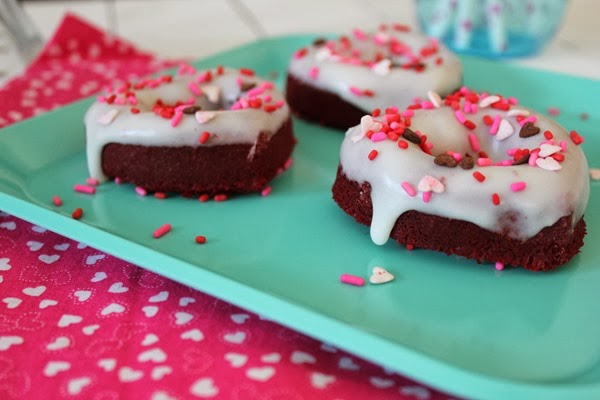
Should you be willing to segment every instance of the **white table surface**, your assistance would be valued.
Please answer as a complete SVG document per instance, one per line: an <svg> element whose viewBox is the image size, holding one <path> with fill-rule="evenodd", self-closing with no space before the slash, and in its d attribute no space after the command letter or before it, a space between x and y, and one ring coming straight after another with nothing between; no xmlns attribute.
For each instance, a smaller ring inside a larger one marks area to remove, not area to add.
<svg viewBox="0 0 600 400"><path fill-rule="evenodd" d="M68 11L78 14L93 23L131 41L141 49L153 52L161 57L177 58L182 57L196 59L263 37L293 33L345 33L357 27L367 30L383 22L395 22L416 25L414 0L287 0L283 1L261 0L94 0L47 1L23 1L23 7L45 39L49 38L59 24L64 13ZM551 44L540 54L534 57L507 61L516 64L600 80L600 24L597 19L600 14L600 0L570 0L562 26ZM6 34L0 33L0 83L20 72L25 65L12 51Z"/></svg>

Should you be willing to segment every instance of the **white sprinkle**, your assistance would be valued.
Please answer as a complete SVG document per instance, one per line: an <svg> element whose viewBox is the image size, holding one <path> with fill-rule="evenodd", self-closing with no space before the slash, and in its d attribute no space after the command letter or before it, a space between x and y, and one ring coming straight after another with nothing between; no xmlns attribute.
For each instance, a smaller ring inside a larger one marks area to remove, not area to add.
<svg viewBox="0 0 600 400"><path fill-rule="evenodd" d="M385 269L381 267L377 266L376 265L373 269L372 274L369 279L369 281L373 284L380 284L384 283L389 282L394 279L394 276Z"/></svg>
<svg viewBox="0 0 600 400"><path fill-rule="evenodd" d="M540 150L538 154L541 158L547 157L558 152L562 150L563 149L559 146L545 143L541 145L540 146Z"/></svg>
<svg viewBox="0 0 600 400"><path fill-rule="evenodd" d="M99 117L97 121L100 124L104 125L108 125L112 123L116 117L118 115L119 111L118 109L111 109Z"/></svg>
<svg viewBox="0 0 600 400"><path fill-rule="evenodd" d="M529 110L521 109L512 109L507 112L507 116L528 116L530 115L530 111Z"/></svg>
<svg viewBox="0 0 600 400"><path fill-rule="evenodd" d="M323 47L321 48L315 52L315 57L316 61L320 62L325 60L328 59L331 55L331 51L327 47Z"/></svg>
<svg viewBox="0 0 600 400"><path fill-rule="evenodd" d="M479 102L479 106L480 108L484 108L489 106L494 103L500 100L500 97L495 95L491 95L483 99Z"/></svg>
<svg viewBox="0 0 600 400"><path fill-rule="evenodd" d="M507 138L512 135L515 131L513 127L506 119L502 119L499 126L498 131L495 137L497 141L501 141Z"/></svg>
<svg viewBox="0 0 600 400"><path fill-rule="evenodd" d="M424 192L432 191L436 193L442 193L445 188L443 184L437 179L429 175L425 175L419 182L417 188L419 191Z"/></svg>
<svg viewBox="0 0 600 400"><path fill-rule="evenodd" d="M200 124L203 124L212 119L216 116L216 112L206 111L198 111L195 113L195 117L196 121Z"/></svg>
<svg viewBox="0 0 600 400"><path fill-rule="evenodd" d="M374 73L380 76L385 76L389 74L390 72L391 61L388 59L382 59L382 60L373 65L371 68Z"/></svg>
<svg viewBox="0 0 600 400"><path fill-rule="evenodd" d="M545 157L547 158L539 158L535 161L537 166L546 170L554 171L556 170L560 170L562 167L554 158L550 157Z"/></svg>
<svg viewBox="0 0 600 400"><path fill-rule="evenodd" d="M219 101L220 93L220 89L218 86L212 85L204 85L206 86L202 86L202 90L207 97L210 102L213 103L218 103Z"/></svg>
<svg viewBox="0 0 600 400"><path fill-rule="evenodd" d="M428 97L431 102L436 108L440 108L442 104L442 100L439 94L431 90L427 92Z"/></svg>

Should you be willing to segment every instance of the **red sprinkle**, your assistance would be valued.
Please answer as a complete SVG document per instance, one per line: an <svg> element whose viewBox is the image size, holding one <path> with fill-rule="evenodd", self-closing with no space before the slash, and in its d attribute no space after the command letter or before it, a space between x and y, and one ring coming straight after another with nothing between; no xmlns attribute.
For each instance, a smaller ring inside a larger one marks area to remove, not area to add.
<svg viewBox="0 0 600 400"><path fill-rule="evenodd" d="M161 199L165 199L167 196L167 194L163 192L155 192L154 195L155 198Z"/></svg>
<svg viewBox="0 0 600 400"><path fill-rule="evenodd" d="M553 139L553 135L551 131L547 130L544 133L544 137L548 140L549 140Z"/></svg>
<svg viewBox="0 0 600 400"><path fill-rule="evenodd" d="M252 69L246 68L240 68L239 71L242 75L250 76L254 76L255 74L255 73Z"/></svg>
<svg viewBox="0 0 600 400"><path fill-rule="evenodd" d="M472 174L474 178L480 182L483 182L486 178L483 174L478 171L474 171Z"/></svg>
<svg viewBox="0 0 600 400"><path fill-rule="evenodd" d="M371 112L372 117L377 117L381 114L381 110L379 108L375 108L374 110L373 108L372 114Z"/></svg>
<svg viewBox="0 0 600 400"><path fill-rule="evenodd" d="M272 104L268 104L263 107L263 108L265 112L269 112L269 113L274 111L277 110L277 106Z"/></svg>
<svg viewBox="0 0 600 400"><path fill-rule="evenodd" d="M201 202L205 202L209 200L210 198L211 197L207 194L203 194L199 196L198 200Z"/></svg>
<svg viewBox="0 0 600 400"><path fill-rule="evenodd" d="M558 162L563 162L565 159L565 155L562 153L555 153L550 156L553 158Z"/></svg>
<svg viewBox="0 0 600 400"><path fill-rule="evenodd" d="M400 139L398 142L398 147L402 149L407 149L408 147L408 142L404 141L406 140Z"/></svg>
<svg viewBox="0 0 600 400"><path fill-rule="evenodd" d="M205 236L201 235L195 237L195 242L199 244L205 244L207 240Z"/></svg>
<svg viewBox="0 0 600 400"><path fill-rule="evenodd" d="M492 196L492 200L493 204L497 206L498 205L500 204L500 198L498 194L497 193L493 193Z"/></svg>
<svg viewBox="0 0 600 400"><path fill-rule="evenodd" d="M134 114L139 114L140 112L140 110L138 108L134 107L133 106L130 110L131 113Z"/></svg>
<svg viewBox="0 0 600 400"><path fill-rule="evenodd" d="M493 123L493 118L489 115L484 115L483 120L484 124L487 126L491 126Z"/></svg>
<svg viewBox="0 0 600 400"><path fill-rule="evenodd" d="M224 71L224 67L222 65L218 65L216 71L217 75L223 75Z"/></svg>
<svg viewBox="0 0 600 400"><path fill-rule="evenodd" d="M64 203L62 203L62 199L59 196L55 195L52 200L53 204L56 206L60 206Z"/></svg>
<svg viewBox="0 0 600 400"><path fill-rule="evenodd" d="M78 220L82 217L83 213L83 212L82 208L76 208L72 213L72 218Z"/></svg>
<svg viewBox="0 0 600 400"><path fill-rule="evenodd" d="M571 132L570 130L570 136L575 145L579 145L584 142L584 141L583 137L579 135L576 131L572 130Z"/></svg>
<svg viewBox="0 0 600 400"><path fill-rule="evenodd" d="M213 197L214 201L219 202L226 201L228 198L226 194L218 194Z"/></svg>
<svg viewBox="0 0 600 400"><path fill-rule="evenodd" d="M368 156L369 160L374 160L378 155L378 151L374 149L374 150L371 151Z"/></svg>
<svg viewBox="0 0 600 400"><path fill-rule="evenodd" d="M475 122L474 124L471 120L467 120L464 122L464 126L468 128L470 130L474 130L476 127Z"/></svg>
<svg viewBox="0 0 600 400"><path fill-rule="evenodd" d="M205 131L200 135L199 140L199 142L202 144L204 144L208 141L210 137L210 133L206 131Z"/></svg>
<svg viewBox="0 0 600 400"><path fill-rule="evenodd" d="M159 238L163 236L167 233L171 231L172 228L170 224L167 223L156 229L153 233L153 237L155 238Z"/></svg>

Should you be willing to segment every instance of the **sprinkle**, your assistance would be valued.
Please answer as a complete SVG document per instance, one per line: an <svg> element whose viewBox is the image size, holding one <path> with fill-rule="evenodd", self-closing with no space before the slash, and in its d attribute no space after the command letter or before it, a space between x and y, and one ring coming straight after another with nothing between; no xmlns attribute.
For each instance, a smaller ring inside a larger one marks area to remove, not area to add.
<svg viewBox="0 0 600 400"><path fill-rule="evenodd" d="M229 197L225 194L218 194L213 197L214 202L215 201L218 202L222 202L227 200L228 198Z"/></svg>
<svg viewBox="0 0 600 400"><path fill-rule="evenodd" d="M199 124L203 124L211 120L216 116L216 112L208 111L197 111L194 115L196 120Z"/></svg>
<svg viewBox="0 0 600 400"><path fill-rule="evenodd" d="M489 132L492 135L496 135L497 133L502 119L500 115L495 115Z"/></svg>
<svg viewBox="0 0 600 400"><path fill-rule="evenodd" d="M134 114L138 114L140 113L140 109L135 107L132 107L130 110L131 113Z"/></svg>
<svg viewBox="0 0 600 400"><path fill-rule="evenodd" d="M372 273L370 277L369 278L370 283L375 284L381 284L389 282L393 280L394 276L385 269L381 267L377 266L375 266L372 271Z"/></svg>
<svg viewBox="0 0 600 400"><path fill-rule="evenodd" d="M199 235L195 237L195 242L198 244L205 244L207 240L205 236L201 235Z"/></svg>
<svg viewBox="0 0 600 400"><path fill-rule="evenodd" d="M405 142L407 141L400 139L397 143L398 147L402 149L407 149L408 147L408 142Z"/></svg>
<svg viewBox="0 0 600 400"><path fill-rule="evenodd" d="M155 192L154 195L155 198L159 199L163 199L167 198L167 194L163 192Z"/></svg>
<svg viewBox="0 0 600 400"><path fill-rule="evenodd" d="M204 144L208 141L211 135L209 132L205 131L200 135L199 139L199 143Z"/></svg>
<svg viewBox="0 0 600 400"><path fill-rule="evenodd" d="M56 196L53 196L52 201L55 206L60 206L64 203L62 203L62 199L57 195L54 195Z"/></svg>
<svg viewBox="0 0 600 400"><path fill-rule="evenodd" d="M499 271L503 270L504 268L504 264L501 262L496 262L495 265L495 269Z"/></svg>
<svg viewBox="0 0 600 400"><path fill-rule="evenodd" d="M507 120L506 119L502 118L497 131L496 136L496 140L501 141L511 136L515 131L511 123Z"/></svg>
<svg viewBox="0 0 600 400"><path fill-rule="evenodd" d="M526 183L523 181L518 181L520 182L515 182L510 185L510 189L514 192L518 192L524 190L526 187Z"/></svg>
<svg viewBox="0 0 600 400"><path fill-rule="evenodd" d="M562 150L560 146L548 144L545 143L540 145L539 157L547 157Z"/></svg>
<svg viewBox="0 0 600 400"><path fill-rule="evenodd" d="M102 115L98 118L97 122L102 125L108 125L112 123L116 117L118 115L119 111L118 109L111 109Z"/></svg>
<svg viewBox="0 0 600 400"><path fill-rule="evenodd" d="M372 71L377 75L381 76L385 76L389 74L390 73L391 61L388 59L382 59L382 60L374 64L371 68Z"/></svg>
<svg viewBox="0 0 600 400"><path fill-rule="evenodd" d="M401 183L401 186L404 190L410 197L414 197L417 193L415 189L409 182L405 181Z"/></svg>
<svg viewBox="0 0 600 400"><path fill-rule="evenodd" d="M427 95L432 104L437 108L439 108L442 106L443 102L439 94L431 90L427 92Z"/></svg>
<svg viewBox="0 0 600 400"><path fill-rule="evenodd" d="M180 122L183 116L183 112L181 111L176 111L174 115L171 120L171 123L170 123L172 127L176 127Z"/></svg>
<svg viewBox="0 0 600 400"><path fill-rule="evenodd" d="M509 116L528 116L530 115L530 111L523 109L512 109L508 111L506 115Z"/></svg>
<svg viewBox="0 0 600 400"><path fill-rule="evenodd" d="M163 236L167 233L171 231L172 228L170 224L167 223L156 229L153 233L153 237L155 238L159 238Z"/></svg>
<svg viewBox="0 0 600 400"><path fill-rule="evenodd" d="M480 145L478 139L476 135L472 133L471 132L468 136L469 142L471 147L473 151L478 152L479 152L480 148Z"/></svg>
<svg viewBox="0 0 600 400"><path fill-rule="evenodd" d="M114 181L116 185L117 184L118 185L123 183L123 180L119 177L115 177Z"/></svg>
<svg viewBox="0 0 600 400"><path fill-rule="evenodd" d="M378 142L387 139L387 135L385 132L381 131L372 134L370 140L373 142Z"/></svg>
<svg viewBox="0 0 600 400"><path fill-rule="evenodd" d="M541 158L541 157L536 159L536 165L541 168L546 170L553 171L559 170L563 168L562 167L557 160L556 160L552 157Z"/></svg>
<svg viewBox="0 0 600 400"><path fill-rule="evenodd" d="M72 218L78 220L83 216L83 209L81 208L76 208L72 213Z"/></svg>
<svg viewBox="0 0 600 400"><path fill-rule="evenodd" d="M146 196L147 194L147 190L145 188L138 186L135 187L135 191L138 195L142 196Z"/></svg>
<svg viewBox="0 0 600 400"><path fill-rule="evenodd" d="M255 74L255 73L252 69L246 68L240 68L239 70L240 74L248 76L254 76Z"/></svg>
<svg viewBox="0 0 600 400"><path fill-rule="evenodd" d="M86 183L89 185L93 186L97 186L99 183L98 179L92 178L93 177L90 177L86 178Z"/></svg>
<svg viewBox="0 0 600 400"><path fill-rule="evenodd" d="M498 194L499 193L493 193L492 196L492 203L496 206L500 205L500 198Z"/></svg>
<svg viewBox="0 0 600 400"><path fill-rule="evenodd" d="M519 137L524 138L530 137L535 135L539 133L540 132L540 128L533 125L533 123L528 121L522 125L522 127L519 133Z"/></svg>
<svg viewBox="0 0 600 400"><path fill-rule="evenodd" d="M378 156L378 151L374 149L368 154L368 159L372 161L373 160Z"/></svg>
<svg viewBox="0 0 600 400"><path fill-rule="evenodd" d="M422 192L428 192L443 193L445 189L444 185L436 178L429 175L425 175L418 183L417 189Z"/></svg>
<svg viewBox="0 0 600 400"><path fill-rule="evenodd" d="M261 190L261 196L265 197L271 194L272 190L273 189L269 186L268 186Z"/></svg>
<svg viewBox="0 0 600 400"><path fill-rule="evenodd" d="M405 139L415 144L420 144L422 139L421 138L417 133L408 128L407 127L404 131L403 136Z"/></svg>
<svg viewBox="0 0 600 400"><path fill-rule="evenodd" d="M434 162L436 165L448 167L456 167L457 163L457 161L451 155L444 153L438 155L434 158Z"/></svg>
<svg viewBox="0 0 600 400"><path fill-rule="evenodd" d="M520 125L522 126L528 123L535 124L533 123L537 122L537 116L533 115L531 115L519 121Z"/></svg>
<svg viewBox="0 0 600 400"><path fill-rule="evenodd" d="M472 174L475 179L480 182L481 182L485 181L486 177L482 173L478 171L474 171Z"/></svg>
<svg viewBox="0 0 600 400"><path fill-rule="evenodd" d="M317 79L318 77L319 72L319 68L315 66L313 66L309 71L309 76L313 79Z"/></svg>
<svg viewBox="0 0 600 400"><path fill-rule="evenodd" d="M528 162L528 164L532 166L536 166L537 165L536 162L538 158L539 149L534 149L534 150L530 152L530 156Z"/></svg>
<svg viewBox="0 0 600 400"><path fill-rule="evenodd" d="M491 116L486 114L486 115L483 116L483 121L486 126L491 126L493 124L493 120Z"/></svg>
<svg viewBox="0 0 600 400"><path fill-rule="evenodd" d="M577 132L573 130L571 131L570 132L570 137L573 142L575 145L579 145L584 142L584 138L577 133Z"/></svg>
<svg viewBox="0 0 600 400"><path fill-rule="evenodd" d="M470 130L474 130L476 127L476 126L471 120L467 120L464 122L464 126Z"/></svg>
<svg viewBox="0 0 600 400"><path fill-rule="evenodd" d="M356 286L364 286L365 281L364 278L358 276L347 274L342 274L340 277L340 281L343 283Z"/></svg>
<svg viewBox="0 0 600 400"><path fill-rule="evenodd" d="M492 159L483 157L481 157L477 159L477 165L480 166L491 166L493 163Z"/></svg>
<svg viewBox="0 0 600 400"><path fill-rule="evenodd" d="M86 185L79 184L75 184L73 187L74 191L79 193L88 194L95 194L96 190L95 187Z"/></svg>
<svg viewBox="0 0 600 400"><path fill-rule="evenodd" d="M294 53L293 58L296 59L300 59L304 57L305 57L308 52L308 49L306 48L301 48Z"/></svg>
<svg viewBox="0 0 600 400"><path fill-rule="evenodd" d="M500 97L495 95L490 96L486 97L479 102L479 106L480 108L484 108L489 106L494 103L495 103L500 100Z"/></svg>
<svg viewBox="0 0 600 400"><path fill-rule="evenodd" d="M197 86L195 82L191 81L188 83L188 87L193 94L198 97L202 95L202 90Z"/></svg>
<svg viewBox="0 0 600 400"><path fill-rule="evenodd" d="M456 110L454 114L457 120L462 124L464 124L466 120L465 116L464 115L461 110Z"/></svg>

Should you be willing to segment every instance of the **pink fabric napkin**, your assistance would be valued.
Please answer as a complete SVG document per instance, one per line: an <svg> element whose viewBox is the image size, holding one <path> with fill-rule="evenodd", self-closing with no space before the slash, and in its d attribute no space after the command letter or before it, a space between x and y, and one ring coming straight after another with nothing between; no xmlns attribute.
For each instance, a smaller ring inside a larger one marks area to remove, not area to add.
<svg viewBox="0 0 600 400"><path fill-rule="evenodd" d="M160 400L189 398L290 400L303 399L448 399L446 395L268 320L148 271L0 211L0 399L29 398L149 399ZM143 76L173 64L136 49L131 44L106 34L73 15L66 15L55 35L27 70L0 90L0 126L6 126L94 93L106 85Z"/></svg>

